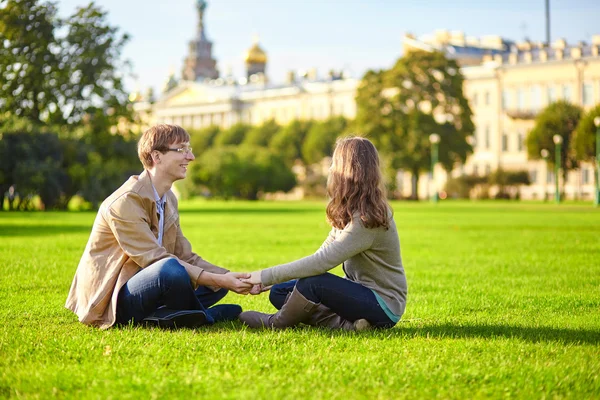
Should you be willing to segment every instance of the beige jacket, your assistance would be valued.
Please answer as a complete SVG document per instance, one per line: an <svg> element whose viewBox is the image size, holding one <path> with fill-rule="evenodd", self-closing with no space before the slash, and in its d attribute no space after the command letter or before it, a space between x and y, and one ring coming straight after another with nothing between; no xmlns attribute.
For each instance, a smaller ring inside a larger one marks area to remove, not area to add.
<svg viewBox="0 0 600 400"><path fill-rule="evenodd" d="M98 212L86 247L75 274L65 306L77 314L82 323L97 326L105 330L115 323L118 292L122 286L140 270L162 259L174 257L185 267L194 286L203 270L215 273L222 274L228 271L204 260L192 251L190 242L186 239L181 231L176 197L171 191L167 192L165 210L163 245L158 245L158 217L152 184L148 174L145 170L140 176L133 176L103 202Z"/></svg>

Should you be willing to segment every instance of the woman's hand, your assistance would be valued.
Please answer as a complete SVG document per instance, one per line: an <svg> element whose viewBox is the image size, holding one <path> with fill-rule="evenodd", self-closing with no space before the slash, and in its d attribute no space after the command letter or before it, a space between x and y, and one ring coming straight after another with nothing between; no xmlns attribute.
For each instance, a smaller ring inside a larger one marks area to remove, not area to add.
<svg viewBox="0 0 600 400"><path fill-rule="evenodd" d="M261 271L255 271L251 273L249 278L244 278L240 279L242 282L249 283L253 285L262 285L261 275Z"/></svg>

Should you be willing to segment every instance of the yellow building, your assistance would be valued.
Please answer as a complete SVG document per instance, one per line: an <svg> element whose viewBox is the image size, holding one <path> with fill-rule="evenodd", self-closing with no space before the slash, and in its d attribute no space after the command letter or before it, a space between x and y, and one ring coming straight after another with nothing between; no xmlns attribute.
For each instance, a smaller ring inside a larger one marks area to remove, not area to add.
<svg viewBox="0 0 600 400"><path fill-rule="evenodd" d="M476 128L474 153L466 163L465 171L481 174L493 171L500 167L506 170L528 170L532 184L521 188L521 197L525 199L540 199L554 195L554 175L543 160L535 161L528 160L525 140L528 133L533 127L535 117L544 107L558 100L564 100L580 106L586 111L600 102L600 35L595 35L591 44L580 43L571 47L563 39L554 43L549 48L539 44L521 43L508 54L484 57L481 65L462 67L465 78L464 91L470 102ZM580 169L570 172L563 186L567 198L592 199L594 191L593 164L583 164Z"/></svg>
<svg viewBox="0 0 600 400"><path fill-rule="evenodd" d="M179 85L164 95L153 105L153 118L155 123L173 123L189 128L200 128L215 125L225 128L239 122L256 125L271 119L282 125L297 119L310 119L321 120L340 115L353 119L356 113L355 95L357 79L333 77L319 80L311 76L306 76L296 80L278 85L261 82L250 82L230 80L221 78L207 83L201 82L181 81Z"/></svg>
<svg viewBox="0 0 600 400"><path fill-rule="evenodd" d="M562 39L547 47L529 42L517 43L494 36L478 38L465 36L462 32L442 31L417 38L407 33L403 40L405 52L413 50L438 50L457 60L465 77L464 92L470 103L476 128L474 152L464 165L452 172L453 176L468 173L486 175L498 169L528 171L532 185L521 187L519 195L524 199L540 199L553 196L554 191L554 175L542 160L529 161L524 140L534 124L534 119L538 112L553 101L563 99L588 109L600 102L600 35L594 36L591 44L569 45ZM152 106L151 123L172 123L193 129L216 125L225 128L239 122L256 125L271 119L282 125L297 119L310 119L321 120L340 115L353 120L356 114L355 96L359 80L332 73L319 80L314 69L304 73L290 73L285 84L271 84L266 77L267 55L256 40L244 57L248 72L246 77L235 79L231 77L173 82L166 93ZM580 169L571 171L563 187L567 198L593 199L594 172L591 164L583 164ZM426 173L419 180L419 193L422 198L428 197L435 191L442 191L448 177L438 164L433 182ZM412 178L406 173L398 173L398 186L402 195L410 196Z"/></svg>

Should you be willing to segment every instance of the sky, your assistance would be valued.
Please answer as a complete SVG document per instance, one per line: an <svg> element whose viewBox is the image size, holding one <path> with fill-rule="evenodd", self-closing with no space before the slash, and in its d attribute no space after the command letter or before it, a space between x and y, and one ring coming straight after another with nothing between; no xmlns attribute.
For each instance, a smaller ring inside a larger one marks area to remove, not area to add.
<svg viewBox="0 0 600 400"><path fill-rule="evenodd" d="M205 32L209 40L213 42L213 56L222 75L227 71L238 77L245 75L243 56L256 36L268 57L267 74L272 82L284 82L287 71L316 68L319 76L324 77L329 70L345 70L358 79L369 69L390 68L402 54L402 37L407 31L416 35L431 33L438 29L461 30L468 36L499 35L507 39L520 41L526 38L535 41L545 41L545 0L515 0L493 1L469 0L302 0L207 0L208 4L205 14ZM194 0L98 0L94 2L108 12L108 22L130 35L131 39L124 49L123 56L132 62L134 75L126 80L127 89L144 91L151 86L158 93L171 71L179 75L186 55L189 41L195 37L198 17ZM551 41L564 37L569 43L590 42L593 34L600 34L600 0L551 0ZM58 0L60 15L67 16L89 2L82 0Z"/></svg>

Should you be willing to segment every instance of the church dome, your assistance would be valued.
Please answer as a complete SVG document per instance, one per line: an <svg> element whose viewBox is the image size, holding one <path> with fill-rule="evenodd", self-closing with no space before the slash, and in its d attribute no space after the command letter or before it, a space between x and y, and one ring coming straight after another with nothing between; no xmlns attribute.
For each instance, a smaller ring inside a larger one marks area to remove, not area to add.
<svg viewBox="0 0 600 400"><path fill-rule="evenodd" d="M244 59L247 64L266 64L267 60L267 56L265 52L259 46L257 40L250 49L246 51Z"/></svg>

